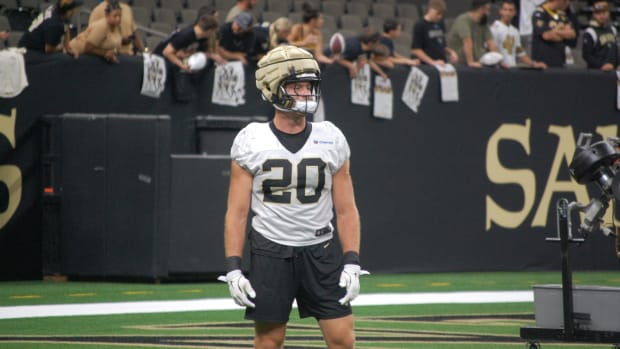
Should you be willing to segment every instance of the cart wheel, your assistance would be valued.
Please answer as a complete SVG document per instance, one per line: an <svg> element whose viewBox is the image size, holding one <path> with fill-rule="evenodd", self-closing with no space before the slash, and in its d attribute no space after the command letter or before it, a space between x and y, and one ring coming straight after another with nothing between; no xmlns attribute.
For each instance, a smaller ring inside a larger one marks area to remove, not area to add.
<svg viewBox="0 0 620 349"><path fill-rule="evenodd" d="M527 348L530 349L538 349L540 348L540 344L536 342L530 342L527 344Z"/></svg>

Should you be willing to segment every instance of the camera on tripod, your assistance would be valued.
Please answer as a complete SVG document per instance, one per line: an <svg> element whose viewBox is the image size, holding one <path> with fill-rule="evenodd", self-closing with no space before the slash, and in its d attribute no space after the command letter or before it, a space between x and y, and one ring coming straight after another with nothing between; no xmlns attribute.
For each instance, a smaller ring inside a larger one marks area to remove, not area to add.
<svg viewBox="0 0 620 349"><path fill-rule="evenodd" d="M575 208L584 213L584 217L578 231L586 235L599 230L606 236L615 235L612 230L602 225L603 221L602 217L609 206L609 200L620 199L620 138L611 138L591 144L592 134L588 133L580 133L577 143L577 148L569 166L569 170L573 178L580 184L594 183L601 192L600 196L594 198L587 204L572 202L569 206L569 212Z"/></svg>

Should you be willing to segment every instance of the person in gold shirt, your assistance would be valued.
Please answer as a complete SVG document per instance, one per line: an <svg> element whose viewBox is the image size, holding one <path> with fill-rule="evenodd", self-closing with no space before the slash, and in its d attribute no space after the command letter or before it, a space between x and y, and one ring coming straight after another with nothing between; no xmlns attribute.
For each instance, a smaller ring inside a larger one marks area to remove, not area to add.
<svg viewBox="0 0 620 349"><path fill-rule="evenodd" d="M95 21L91 24L82 32L71 41L70 44L72 50L76 56L80 54L87 54L100 56L109 62L118 63L117 54L122 45L122 36L120 28L121 16L121 5L116 1L109 1L105 9L105 17Z"/></svg>
<svg viewBox="0 0 620 349"><path fill-rule="evenodd" d="M122 15L121 17L120 28L122 36L122 45L119 50L119 54L126 55L133 55L137 52L143 52L145 48L144 44L139 35L136 34L137 29L137 25L135 21L131 7L123 2L119 2ZM99 3L91 12L89 19L89 25L98 20L105 17L105 10L109 3L109 0L104 0Z"/></svg>
<svg viewBox="0 0 620 349"><path fill-rule="evenodd" d="M307 3L303 3L303 10L302 23L294 24L288 37L289 44L298 47L303 48L312 53L315 59L320 63L327 64L331 64L335 62L335 58L326 56L323 52L323 41L321 29L323 24L323 19L321 13L317 10L313 8Z"/></svg>

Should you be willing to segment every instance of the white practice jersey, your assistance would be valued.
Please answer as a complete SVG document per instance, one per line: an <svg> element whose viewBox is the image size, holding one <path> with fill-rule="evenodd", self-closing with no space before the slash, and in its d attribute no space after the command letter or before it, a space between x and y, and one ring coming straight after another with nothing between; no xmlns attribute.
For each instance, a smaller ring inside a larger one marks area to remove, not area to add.
<svg viewBox="0 0 620 349"><path fill-rule="evenodd" d="M507 25L497 19L490 28L495 42L500 52L504 58L503 62L510 67L515 67L517 63L516 57L525 54L525 52L522 47L521 42L520 34L518 29L512 25Z"/></svg>
<svg viewBox="0 0 620 349"><path fill-rule="evenodd" d="M332 238L334 229L331 223L333 217L332 184L332 177L350 157L350 148L342 132L329 121L310 123L311 133L302 148L295 153L290 152L278 139L270 127L270 123L251 123L241 130L234 140L231 150L231 158L253 175L253 183L251 207L255 215L252 220L252 228L274 242L290 246L305 246L320 243Z"/></svg>

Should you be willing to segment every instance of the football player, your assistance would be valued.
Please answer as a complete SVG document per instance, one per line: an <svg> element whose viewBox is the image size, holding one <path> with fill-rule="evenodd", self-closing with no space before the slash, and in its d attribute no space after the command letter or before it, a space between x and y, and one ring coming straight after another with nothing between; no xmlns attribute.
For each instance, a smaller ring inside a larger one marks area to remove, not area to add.
<svg viewBox="0 0 620 349"><path fill-rule="evenodd" d="M261 91L263 99L275 107L274 119L267 123L251 123L238 133L231 148L231 174L225 225L225 247L227 274L219 279L228 283L231 295L238 305L246 307L245 318L255 322L255 348L282 348L292 303L296 299L300 317L316 317L328 348L354 348L354 323L350 302L358 296L360 288L359 275L367 273L360 268L359 254L360 242L360 221L355 201L349 163L350 149L342 132L330 122L308 122L306 116L316 111L320 96L320 69L312 54L296 46L284 45L270 50L258 63L256 74L256 86ZM248 279L242 274L241 266L249 208L254 213L249 234L251 260ZM334 227L331 222L335 210L339 241L334 241Z"/></svg>

